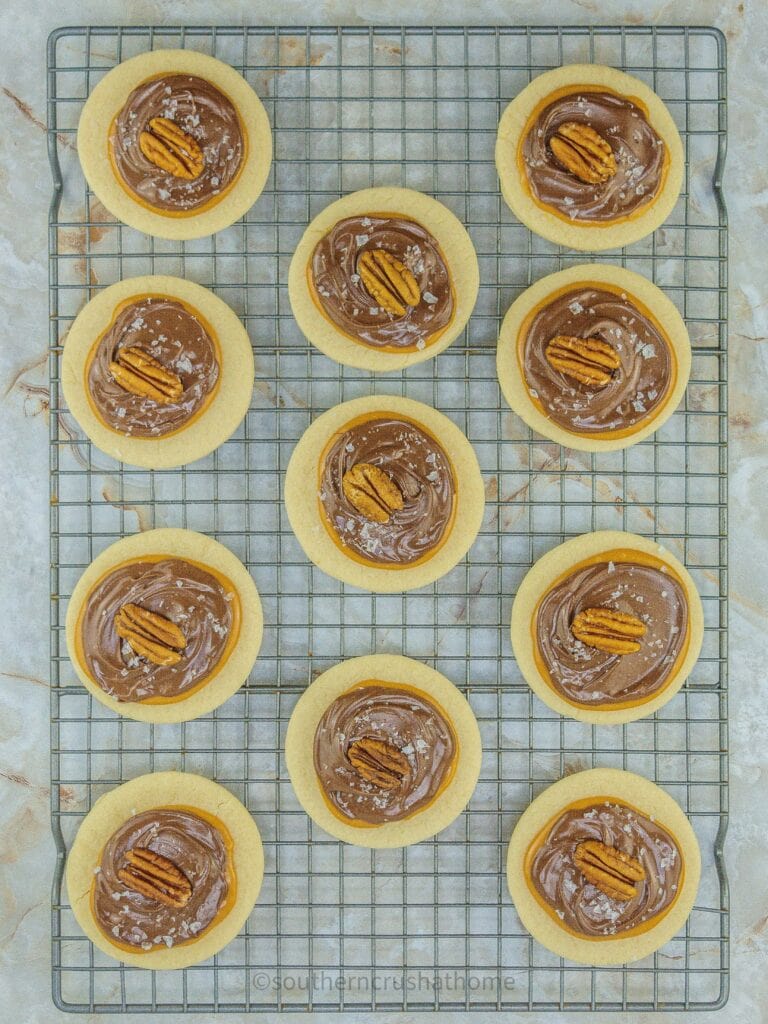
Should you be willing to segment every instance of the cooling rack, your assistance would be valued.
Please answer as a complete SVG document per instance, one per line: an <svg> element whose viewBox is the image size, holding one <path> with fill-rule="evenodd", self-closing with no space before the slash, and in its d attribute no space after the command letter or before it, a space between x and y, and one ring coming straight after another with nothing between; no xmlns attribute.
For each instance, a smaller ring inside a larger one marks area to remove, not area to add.
<svg viewBox="0 0 768 1024"><path fill-rule="evenodd" d="M726 143L725 42L716 29L691 27L263 28L78 27L55 30L48 45L48 142L55 189L50 212L51 728L51 811L58 856L52 906L52 974L55 1005L80 1012L304 1010L704 1010L724 1004L728 982L728 899L722 851L727 815L726 620L726 214L720 186ZM591 455L564 450L530 433L501 400L494 370L498 326L509 304L531 281L586 258L540 240L515 221L500 197L493 159L496 125L503 106L539 72L577 60L617 65L648 82L665 100L682 133L688 159L683 195L668 222L646 241L596 258L641 272L666 290L685 317L693 343L693 369L684 405L653 439L619 453ZM484 473L488 501L483 529L467 560L432 587L406 595L370 595L336 583L307 563L290 530L280 498L282 476L292 448L313 417L340 401L375 391L428 401L452 418L472 440ZM201 772L230 788L253 812L265 841L267 877L244 933L210 962L162 975L124 967L93 948L75 924L61 884L64 860L79 822L99 795L142 772L171 768ZM261 590L267 626L262 652L247 685L213 715L180 726L153 726L118 718L90 699L67 661L63 624L71 588L89 561L118 537L153 526L189 527L213 535L244 560ZM294 799L282 755L285 727L296 700L311 679L343 657L393 651L427 661L463 688L478 717L485 747L481 779L467 812L434 840L400 851L368 851L334 842L311 824ZM626 968L576 967L548 953L524 932L507 893L503 870L510 830L531 799L564 773L597 765L629 768L657 781L683 805L703 846L703 877L697 904L683 932L658 953ZM531 695L513 661L508 635L512 597L531 562L567 537L600 528L626 529L658 538L685 561L702 593L706 624L702 658L682 692L654 717L617 728L593 727L558 717ZM239 432L211 456L180 469L149 472L113 462L82 437L61 401L60 360L65 334L76 313L97 290L126 276L173 273L211 287L240 314L252 338L258 374L251 409ZM158 47L186 47L213 54L242 71L267 106L274 132L275 162L267 188L244 220L212 238L183 243L153 240L115 222L85 186L74 149L77 120L88 91L119 60ZM398 374L374 376L335 365L308 345L292 319L285 285L290 256L308 220L343 192L387 183L434 194L466 224L479 254L482 283L477 307L463 337L439 357Z"/></svg>

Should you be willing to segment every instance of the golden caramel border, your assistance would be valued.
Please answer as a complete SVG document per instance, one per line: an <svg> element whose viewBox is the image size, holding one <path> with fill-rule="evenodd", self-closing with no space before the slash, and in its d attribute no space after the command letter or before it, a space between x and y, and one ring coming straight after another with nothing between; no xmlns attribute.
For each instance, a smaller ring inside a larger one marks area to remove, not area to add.
<svg viewBox="0 0 768 1024"><path fill-rule="evenodd" d="M450 517L444 532L437 545L416 560L407 563L407 567L412 568L423 564L436 555L449 538L455 523L459 484L451 459L436 436L419 422L407 416L401 416L402 420L411 424L423 432L443 451L450 468L453 491L453 498ZM343 554L362 565L389 571L400 571L402 567L394 563L380 563L373 559L367 559L343 545L336 531L328 520L326 513L318 494L319 514L331 539ZM380 418L375 412L356 417L336 430L328 439L318 461L317 478L318 493L321 488L325 463L330 449L340 436L357 426Z"/></svg>
<svg viewBox="0 0 768 1024"><path fill-rule="evenodd" d="M211 340L215 358L219 369L219 377L199 408L179 427L162 435L163 441L185 430L208 410L219 390L222 359L221 348L216 331L200 311L176 296L156 293L139 296L127 297L115 306L109 323L94 341L90 351L87 356L84 364L82 386L92 413L106 428L124 438L125 434L110 425L102 416L95 404L88 384L89 374L100 344L105 335L109 332L123 311L130 306L142 301L155 300L168 300L178 302L188 314L196 319Z"/></svg>
<svg viewBox="0 0 768 1024"><path fill-rule="evenodd" d="M311 258L307 263L306 272L307 288L318 313L340 333L351 340L356 344L371 348L378 352L384 352L394 354L420 351L415 344L409 347L402 347L390 345L380 346L371 346L351 333L343 330L329 317L318 296L312 272ZM446 325L428 336L425 342L426 350L436 343L451 326L455 318L456 312L456 294L449 262L438 245L438 252L448 272L452 308L450 320ZM412 223L416 223L412 218L394 211L373 211L368 214L371 218L394 218Z"/></svg>
<svg viewBox="0 0 768 1024"><path fill-rule="evenodd" d="M212 682L215 677L223 668L239 640L242 616L240 596L232 581L214 567L189 558L184 561L212 575L223 589L232 596L233 623L219 660L211 673L204 677L183 693L170 698L160 697L148 698L134 703L145 705L164 705L176 703L187 699ZM137 562L154 563L167 559L167 554L155 554L135 557L113 566L106 570L101 577L94 582L81 605L74 628L74 645L78 664L87 672L82 632L82 627L87 607L93 593L109 575ZM92 682L98 687L98 683L91 675Z"/></svg>
<svg viewBox="0 0 768 1024"><path fill-rule="evenodd" d="M618 564L633 562L666 572L669 577L677 581L687 596L686 583L666 560L637 549L619 548L600 552L574 564L559 575L539 597L533 612L530 626L534 660L540 675L560 698L575 708L589 707L598 711L614 710L619 711L640 706L664 692L674 681L681 667L686 660L691 638L690 622L688 622L682 646L671 670L664 684L650 696L621 702L604 702L590 701L588 705L578 702L559 692L553 683L544 663L537 641L537 631L536 626L541 605L550 592L573 574L588 566L608 561Z"/></svg>
<svg viewBox="0 0 768 1024"><path fill-rule="evenodd" d="M449 717L444 708L426 691L410 684L389 682L378 679L366 679L356 683L347 690L340 694L334 699L340 699L359 689L370 686L395 689L399 691L405 691L413 694L430 704L446 722L455 744L454 754L445 776L432 799L412 814L401 820L405 820L425 810L434 803L449 786L454 776L459 757L459 741ZM350 819L340 812L329 798L325 790L320 786L323 798L330 812L342 822L356 828L374 828L381 827L369 822Z"/></svg>
<svg viewBox="0 0 768 1024"><path fill-rule="evenodd" d="M575 223L568 215L537 198L532 191L525 166L523 155L524 143L541 112L552 103L567 96L594 88L594 84L576 83L561 88L542 98L530 115L520 135L517 150L517 167L524 187L532 201L541 209L570 225ZM641 205L630 213L608 220L595 221L592 227L604 230L613 226L633 220L644 215L648 205ZM640 97L621 93L609 87L602 87L601 91L631 102L641 110L646 120L650 123L650 110ZM657 196L650 202L651 206L664 191L670 168L669 148L665 146L663 163Z"/></svg>
<svg viewBox="0 0 768 1024"><path fill-rule="evenodd" d="M131 190L121 175L116 165L113 140L116 132L116 123L121 111L122 107L116 111L108 129L107 154L114 178L131 199L155 215L181 219L199 216L220 203L236 188L248 160L249 148L248 132L235 103L225 90L217 87L217 91L229 101L235 111L243 146L241 161L234 177L224 189L193 210L176 210L157 207ZM165 77L166 71L151 75L132 88L139 88L148 83Z"/></svg>
<svg viewBox="0 0 768 1024"><path fill-rule="evenodd" d="M232 863L234 844L230 831L217 816L196 807L176 804L172 806L161 806L156 808L158 812L169 811L189 812L204 820L222 836L227 856L227 874L228 890L226 900L206 929L198 934L201 939L207 932L218 924L229 914L236 902L237 892L237 880ZM90 901L90 912L107 941L122 951L137 955L151 955L152 950L145 950L120 941L104 932L96 916L95 905L96 877L91 883ZM199 938L195 936L176 944L176 948L197 942ZM102 847L98 859L101 864L107 842Z"/></svg>
<svg viewBox="0 0 768 1024"><path fill-rule="evenodd" d="M563 808L545 823L532 841L526 853L523 868L527 885L533 897L561 928L578 938L591 942L612 941L615 936L609 935L588 936L575 930L559 918L555 910L542 896L532 882L532 861L545 841L557 821L566 813L596 804L610 803L621 806L644 816L644 812L637 807L613 796L602 795L577 800ZM632 928L621 932L621 937L638 936L656 927L676 903L684 886L685 874L685 862L681 855L681 869L677 892L667 906L659 913ZM654 823L665 829L680 850L680 844L674 833L661 822L656 819Z"/></svg>

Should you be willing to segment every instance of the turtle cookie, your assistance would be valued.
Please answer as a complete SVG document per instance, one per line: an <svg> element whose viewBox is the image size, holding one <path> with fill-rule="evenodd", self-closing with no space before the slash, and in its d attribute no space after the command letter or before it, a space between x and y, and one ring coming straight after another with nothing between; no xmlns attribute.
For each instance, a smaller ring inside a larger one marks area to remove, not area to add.
<svg viewBox="0 0 768 1024"><path fill-rule="evenodd" d="M159 772L141 776L100 797L81 824L66 863L66 887L73 914L88 938L102 951L126 964L153 970L181 968L207 959L222 949L240 932L258 896L263 876L263 850L258 828L246 808L227 790L204 777L180 772Z"/></svg>
<svg viewBox="0 0 768 1024"><path fill-rule="evenodd" d="M651 233L667 219L679 197L684 171L684 152L677 127L662 100L644 82L609 67L587 64L565 66L537 76L507 107L500 121L496 147L496 164L504 197L516 216L534 232L555 243L577 249L596 251L625 246Z"/></svg>
<svg viewBox="0 0 768 1024"><path fill-rule="evenodd" d="M185 50L159 50L138 55L116 66L96 85L83 108L78 129L78 152L86 180L107 209L119 220L148 234L171 239L192 239L215 233L236 221L253 205L267 181L272 157L271 129L263 105L244 78L228 65L204 54Z"/></svg>
<svg viewBox="0 0 768 1024"><path fill-rule="evenodd" d="M349 843L370 847L400 847L426 839L449 825L465 807L477 782L481 757L480 735L472 710L457 689L442 675L414 660L390 654L349 659L322 674L306 691L295 707L286 736L286 761L296 795L307 813L326 832Z"/></svg>
<svg viewBox="0 0 768 1024"><path fill-rule="evenodd" d="M343 364L370 370L393 371L429 358L444 350L461 333L474 307L479 285L479 270L474 248L465 228L449 210L432 198L409 189L375 188L352 193L327 207L310 223L292 259L289 275L289 292L294 315L307 338L325 354Z"/></svg>
<svg viewBox="0 0 768 1024"><path fill-rule="evenodd" d="M539 942L555 954L577 962L599 966L632 962L649 955L670 940L684 925L694 905L700 874L700 854L696 837L685 814L670 796L646 779L626 771L600 768L573 774L551 785L529 806L516 825L509 846L507 862L508 886L522 923Z"/></svg>
<svg viewBox="0 0 768 1024"><path fill-rule="evenodd" d="M66 626L68 650L78 677L94 697L119 714L142 721L163 722L187 721L215 709L237 690L249 674L260 648L263 625L260 598L251 577L240 561L218 542L189 530L159 529L135 534L110 546L90 564L77 584L68 604Z"/></svg>
<svg viewBox="0 0 768 1024"><path fill-rule="evenodd" d="M466 553L478 533L484 509L483 482L473 449L461 431L447 418L426 405L399 397L375 396L340 404L315 420L301 438L290 459L285 482L286 507L291 525L305 552L319 568L340 580L378 592L406 590L426 585L448 572Z"/></svg>
<svg viewBox="0 0 768 1024"><path fill-rule="evenodd" d="M649 715L664 705L677 693L697 661L703 637L703 609L694 582L684 566L659 544L637 535L615 531L602 531L571 539L538 559L518 589L512 612L512 642L516 660L527 682L541 699L560 714L597 724L619 724Z"/></svg>

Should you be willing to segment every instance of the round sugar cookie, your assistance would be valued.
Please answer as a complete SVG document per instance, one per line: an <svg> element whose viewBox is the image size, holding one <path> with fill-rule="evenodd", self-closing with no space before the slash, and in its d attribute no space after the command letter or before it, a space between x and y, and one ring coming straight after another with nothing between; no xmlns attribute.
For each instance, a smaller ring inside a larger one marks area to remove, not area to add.
<svg viewBox="0 0 768 1024"><path fill-rule="evenodd" d="M466 230L457 217L440 202L425 194L406 188L378 187L351 193L326 207L308 226L292 258L289 273L289 295L294 315L303 333L316 348L339 363L362 369L385 372L402 369L431 358L447 348L462 332L474 308L479 288L479 268L474 246ZM316 246L336 224L348 218L374 214L385 216L399 215L420 225L436 241L451 279L454 305L451 322L431 340L427 338L421 348L415 345L403 348L377 347L356 339L343 331L324 314L314 296L308 269Z"/></svg>
<svg viewBox="0 0 768 1024"><path fill-rule="evenodd" d="M229 65L212 57L188 49L148 51L122 62L97 83L84 105L79 122L77 138L78 155L88 184L107 210L120 221L142 232L161 238L183 240L204 237L226 228L245 214L259 197L268 179L272 158L272 137L268 116L262 103L246 80ZM135 88L152 79L177 74L186 74L205 80L227 98L236 112L244 145L241 165L231 186L196 211L169 213L138 199L119 180L110 158L109 139L113 123Z"/></svg>
<svg viewBox="0 0 768 1024"><path fill-rule="evenodd" d="M580 963L602 966L634 962L649 955L669 941L684 925L693 907L700 879L701 863L698 841L687 817L677 803L661 788L639 775L618 769L597 768L572 774L552 784L532 802L517 822L509 844L507 860L507 876L509 891L523 925L537 941L556 955ZM657 922L644 930L636 929L614 936L580 937L558 922L542 905L533 893L525 868L528 850L545 828L571 806L591 798L613 800L631 806L662 826L675 840L682 855L684 874L676 897Z"/></svg>
<svg viewBox="0 0 768 1024"><path fill-rule="evenodd" d="M599 531L570 539L543 555L528 572L519 587L513 604L511 624L511 638L514 655L523 677L538 697L559 714L581 721L601 725L618 725L651 715L673 698L694 668L701 649L703 637L703 612L701 600L693 580L684 565L663 546L645 537L621 531ZM560 580L579 565L599 556L617 552L622 553L622 560L631 560L634 551L640 560L644 555L667 566L683 589L687 606L687 638L673 671L660 689L646 697L619 703L594 706L573 701L554 687L536 656L536 642L533 631L536 612L542 598Z"/></svg>
<svg viewBox="0 0 768 1024"><path fill-rule="evenodd" d="M569 248L590 251L599 251L627 246L653 232L669 217L679 197L684 177L685 157L680 135L670 112L655 92L639 79L609 67L593 64L574 64L557 68L539 75L508 104L500 120L496 145L496 165L504 198L516 217L533 232L550 241ZM523 143L538 114L554 99L580 92L613 94L629 101L641 110L651 128L666 147L660 186L653 200L640 206L628 215L606 220L577 221L555 212L553 207L538 200L532 193L521 157Z"/></svg>
<svg viewBox="0 0 768 1024"><path fill-rule="evenodd" d="M372 655L350 659L336 665L317 678L300 698L292 714L286 735L286 762L293 787L300 804L317 825L336 838L352 844L372 848L397 848L423 841L444 829L464 810L477 784L482 758L481 738L473 711L458 689L443 675L420 662L399 655ZM449 783L430 804L405 819L377 825L354 825L346 822L329 808L316 774L313 759L314 736L318 723L330 704L345 692L366 681L406 685L421 691L445 713L457 740L457 762Z"/></svg>
<svg viewBox="0 0 768 1024"><path fill-rule="evenodd" d="M601 264L580 264L541 279L527 289L513 302L502 323L497 350L497 371L502 392L511 407L532 430L564 446L584 451L614 451L633 445L653 434L669 419L682 402L689 379L691 364L691 346L685 323L671 300L655 285L643 276L619 267ZM616 294L641 310L668 345L674 374L666 396L648 415L626 430L586 432L568 429L553 420L531 391L524 375L521 353L530 322L537 312L562 293L577 289L582 286L592 286Z"/></svg>
<svg viewBox="0 0 768 1024"><path fill-rule="evenodd" d="M238 799L223 787L202 776L183 772L167 771L146 774L119 786L99 798L81 823L67 859L65 881L69 901L78 924L98 949L128 965L154 970L179 969L206 960L221 950L236 937L243 927L258 897L264 874L264 855L259 831L252 816ZM235 901L225 916L205 930L198 939L167 948L164 944L147 951L131 952L111 941L97 923L92 906L92 889L104 846L115 832L129 819L142 812L169 807L177 807L202 812L220 822L229 834L232 844L230 869L233 873L236 888Z"/></svg>
<svg viewBox="0 0 768 1024"><path fill-rule="evenodd" d="M98 701L118 714L139 721L170 723L192 720L212 711L234 694L248 677L260 649L263 632L263 616L260 598L254 581L239 559L220 543L202 534L185 529L161 528L126 537L107 548L87 567L74 589L67 608L66 635L69 657L80 681ZM78 631L82 612L89 597L102 579L124 564L144 560L155 560L158 556L187 560L220 575L233 587L239 597L239 623L236 637L225 647L222 658L205 681L191 689L187 696L181 695L164 703L119 701L102 689L84 663L79 644Z"/></svg>
<svg viewBox="0 0 768 1024"><path fill-rule="evenodd" d="M284 496L290 524L305 553L318 568L343 582L376 592L399 592L425 586L446 574L464 557L476 538L484 513L484 485L475 453L467 438L447 417L425 404L397 396L378 395L356 399L338 405L318 417L303 434L291 456L285 477ZM437 440L450 461L455 485L453 515L441 542L430 555L412 565L385 566L351 557L331 534L319 498L319 478L323 456L333 438L343 433L348 424L361 419L374 418L379 414L401 417L423 428Z"/></svg>
<svg viewBox="0 0 768 1024"><path fill-rule="evenodd" d="M62 386L67 406L77 422L97 447L119 461L152 469L162 469L187 464L205 456L218 447L233 434L247 413L252 395L255 370L253 352L248 334L236 314L209 289L179 278L159 275L125 279L101 291L80 311L65 337L61 368ZM139 302L149 297L172 300L184 305L212 337L219 365L218 379L206 403L178 429L161 436L132 437L110 426L97 409L89 394L88 372L101 338L114 322L119 312L134 301Z"/></svg>

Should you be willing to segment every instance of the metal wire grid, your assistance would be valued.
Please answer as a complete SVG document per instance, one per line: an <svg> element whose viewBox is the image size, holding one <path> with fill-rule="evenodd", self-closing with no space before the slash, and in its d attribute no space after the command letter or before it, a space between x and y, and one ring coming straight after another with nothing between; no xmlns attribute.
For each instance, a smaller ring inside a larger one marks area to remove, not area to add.
<svg viewBox="0 0 768 1024"><path fill-rule="evenodd" d="M725 147L725 42L711 28L75 28L54 31L48 47L48 139L55 188L50 214L51 410L51 804L58 859L52 906L53 997L59 1008L85 1012L290 1009L699 1010L724 1004L728 982L728 900L722 850L727 814L726 635L726 217L720 186ZM540 240L516 223L500 198L492 154L497 121L504 104L540 70L581 60L611 63L647 80L672 110L688 150L685 190L669 222L650 239L599 259L639 270L667 290L686 318L694 348L691 382L682 408L655 438L623 452L590 456L562 449L531 434L501 401L494 368L499 321L515 296L540 276L585 259ZM280 500L280 481L293 446L314 415L342 400L371 392L405 394L437 406L469 434L484 470L488 501L483 529L467 560L434 586L410 595L369 595L332 581L308 564L291 533ZM267 848L265 886L244 933L211 962L168 975L126 968L101 954L79 933L61 885L64 858L78 825L98 795L143 772L171 767L203 773L230 787L254 813ZM156 525L191 527L211 534L231 548L252 571L264 601L267 627L262 653L247 686L210 717L177 726L147 726L110 715L78 685L66 656L63 623L72 586L91 559L120 536ZM428 661L463 688L479 719L485 751L480 783L466 813L436 839L402 851L371 852L337 843L313 827L294 799L280 752L292 706L311 678L340 659L375 651L399 652ZM506 846L516 818L536 794L565 772L595 765L625 767L657 780L683 805L699 836L704 858L702 889L686 929L660 952L630 967L598 970L562 962L525 933L507 895L503 871ZM598 528L623 528L660 538L689 565L702 595L707 625L701 661L680 695L654 717L619 728L590 727L555 716L530 694L512 659L507 627L513 594L532 561L566 537ZM248 418L233 438L209 457L177 470L149 472L112 462L82 438L61 402L59 370L63 339L76 312L100 287L143 272L179 274L210 286L240 314L253 339L258 378ZM108 68L139 51L180 45L214 54L242 71L265 102L274 129L275 165L265 192L244 220L214 237L184 244L154 240L114 222L84 185L74 150L74 133L84 98ZM436 195L466 223L478 251L483 286L464 338L436 359L402 373L379 377L334 365L305 342L291 317L285 284L290 256L307 222L331 200L352 189L382 184L408 185Z"/></svg>

